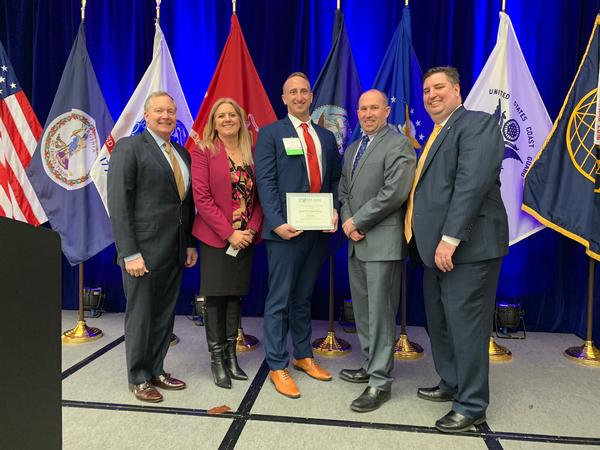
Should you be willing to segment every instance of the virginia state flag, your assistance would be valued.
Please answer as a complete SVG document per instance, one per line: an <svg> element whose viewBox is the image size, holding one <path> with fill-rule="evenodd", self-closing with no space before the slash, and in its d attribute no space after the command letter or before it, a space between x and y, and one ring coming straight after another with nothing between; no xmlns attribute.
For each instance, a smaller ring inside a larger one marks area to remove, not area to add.
<svg viewBox="0 0 600 450"><path fill-rule="evenodd" d="M345 24L343 13L340 9L336 10L332 43L332 47L323 67L313 87L312 120L331 131L335 135L338 146L339 153L343 154L348 143L350 137L357 124L357 118L358 100L362 91L354 58L352 52Z"/></svg>
<svg viewBox="0 0 600 450"><path fill-rule="evenodd" d="M27 169L27 173L53 229L59 233L63 252L72 266L90 258L113 242L110 222L99 195L90 177L90 170L99 153L101 144L114 124L98 84L86 47L85 27L82 22L64 70L46 124L31 161Z"/></svg>
<svg viewBox="0 0 600 450"><path fill-rule="evenodd" d="M373 87L387 93L391 109L388 121L409 138L415 149L419 149L426 141L433 128L433 124L423 105L422 96L422 73L412 44L410 11L408 6L404 6L402 18L385 53L382 63L373 83ZM353 134L353 140L360 136L355 130Z"/></svg>
<svg viewBox="0 0 600 450"><path fill-rule="evenodd" d="M600 16L598 14L585 54L557 119L542 149L533 162L526 176L523 197L523 210L534 216L537 220L585 246L587 255L600 261L600 154L597 145L594 145L594 131L596 123L596 108L598 89L599 55L599 35Z"/></svg>
<svg viewBox="0 0 600 450"><path fill-rule="evenodd" d="M202 139L203 131L207 121L210 110L217 99L224 97L232 98L242 107L246 114L246 125L255 143L259 128L274 121L276 117L272 107L257 72L247 47L237 16L234 14L231 19L231 27L230 32L204 99L194 122L190 136L186 144L186 148L190 149Z"/></svg>
<svg viewBox="0 0 600 450"><path fill-rule="evenodd" d="M123 137L141 133L146 127L143 107L146 99L150 93L160 90L169 93L177 105L177 124L170 139L184 146L192 124L192 117L180 84L170 52L162 31L158 23L156 23L152 60L117 122L104 143L99 156L91 171L92 178L101 196L105 208L107 209L107 179L108 167L112 151L118 140Z"/></svg>
<svg viewBox="0 0 600 450"><path fill-rule="evenodd" d="M523 193L523 184L524 176L551 129L552 124L528 67L508 15L500 11L500 21L496 44L480 75L464 103L467 109L483 111L492 114L500 125L505 145L504 157L500 176L502 197L507 211L509 227L509 245L514 244L545 227L535 219L521 210Z"/></svg>

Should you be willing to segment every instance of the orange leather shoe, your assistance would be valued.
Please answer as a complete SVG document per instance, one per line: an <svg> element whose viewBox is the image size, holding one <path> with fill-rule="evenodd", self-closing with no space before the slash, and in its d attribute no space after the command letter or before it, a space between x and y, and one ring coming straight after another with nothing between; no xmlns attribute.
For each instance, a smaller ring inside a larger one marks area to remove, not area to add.
<svg viewBox="0 0 600 450"><path fill-rule="evenodd" d="M299 390L297 386L286 368L282 370L271 370L269 373L269 377L275 388L278 392L290 398L299 398L301 395Z"/></svg>
<svg viewBox="0 0 600 450"><path fill-rule="evenodd" d="M292 364L295 369L302 371L306 373L310 376L318 380L323 381L330 381L332 377L331 373L317 364L314 358L304 358L299 360L293 359Z"/></svg>

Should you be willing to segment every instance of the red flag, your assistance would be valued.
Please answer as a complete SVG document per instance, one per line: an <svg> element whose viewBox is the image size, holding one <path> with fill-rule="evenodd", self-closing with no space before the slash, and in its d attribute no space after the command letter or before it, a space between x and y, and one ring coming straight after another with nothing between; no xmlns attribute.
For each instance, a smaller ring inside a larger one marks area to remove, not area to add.
<svg viewBox="0 0 600 450"><path fill-rule="evenodd" d="M247 115L246 124L255 141L259 128L276 120L276 116L261 82L247 47L237 16L233 14L230 33L203 102L197 115L185 147L191 149L194 141L198 142L202 137L204 128L211 108L217 99L223 97L229 97L235 100L243 108Z"/></svg>
<svg viewBox="0 0 600 450"><path fill-rule="evenodd" d="M14 72L3 47L0 42L0 216L16 219L36 226L48 220L25 171L30 162L41 134L42 130L37 118L27 98L19 85Z"/></svg>

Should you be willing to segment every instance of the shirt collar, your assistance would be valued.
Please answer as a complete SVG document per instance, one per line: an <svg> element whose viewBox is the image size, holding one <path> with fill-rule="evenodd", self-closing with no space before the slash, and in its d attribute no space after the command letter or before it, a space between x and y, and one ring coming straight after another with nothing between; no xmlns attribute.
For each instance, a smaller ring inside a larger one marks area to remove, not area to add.
<svg viewBox="0 0 600 450"><path fill-rule="evenodd" d="M156 142L159 147L159 148L163 149L163 146L166 142L163 138L158 135L148 128L146 128L147 130Z"/></svg>
<svg viewBox="0 0 600 450"><path fill-rule="evenodd" d="M457 108L453 111L452 112L444 121L440 123L441 127L445 126L445 125L453 114L454 114L456 110L460 108L462 106L462 102L461 104L457 106Z"/></svg>
<svg viewBox="0 0 600 450"><path fill-rule="evenodd" d="M295 129L296 129L300 128L301 124L305 123L307 124L309 129L313 128L312 125L312 120L310 119L306 122L301 121L301 120L294 116L288 113L288 117L292 123Z"/></svg>

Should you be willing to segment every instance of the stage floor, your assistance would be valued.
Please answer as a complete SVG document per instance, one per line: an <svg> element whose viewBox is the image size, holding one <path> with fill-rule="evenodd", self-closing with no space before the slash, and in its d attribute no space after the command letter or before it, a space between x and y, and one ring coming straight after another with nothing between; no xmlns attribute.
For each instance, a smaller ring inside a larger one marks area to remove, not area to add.
<svg viewBox="0 0 600 450"><path fill-rule="evenodd" d="M174 331L181 340L169 350L164 368L185 381L189 387L181 391L163 391L164 402L154 405L138 402L127 389L123 335L123 314L105 313L98 319L87 319L88 325L100 328L105 335L96 341L78 345L62 345L63 449L268 449L275 448L298 449L507 449L579 449L600 447L600 369L572 363L561 355L565 348L583 343L577 336L569 334L528 333L526 340L497 340L513 352L512 362L491 364L491 402L487 415L487 423L457 435L441 434L432 425L449 410L449 403L435 404L416 397L416 388L437 384L426 330L409 327L407 336L425 349L424 358L414 361L396 361L391 400L374 412L361 414L350 411L350 402L361 393L366 385L346 383L337 377L340 369L360 367L361 360L356 333L346 333L336 324L336 335L352 343L352 352L342 357L317 357L320 363L334 374L332 382L319 382L296 370L290 370L302 393L301 399L289 399L277 393L268 379L263 348L239 355L240 366L249 374L249 381L235 381L231 390L220 389L213 384L203 328L184 316L177 316ZM244 332L262 339L262 318L244 318ZM73 327L77 319L76 311L62 311L63 331ZM327 322L313 321L313 338L326 336ZM226 404L232 412L218 415L208 414L207 410Z"/></svg>

